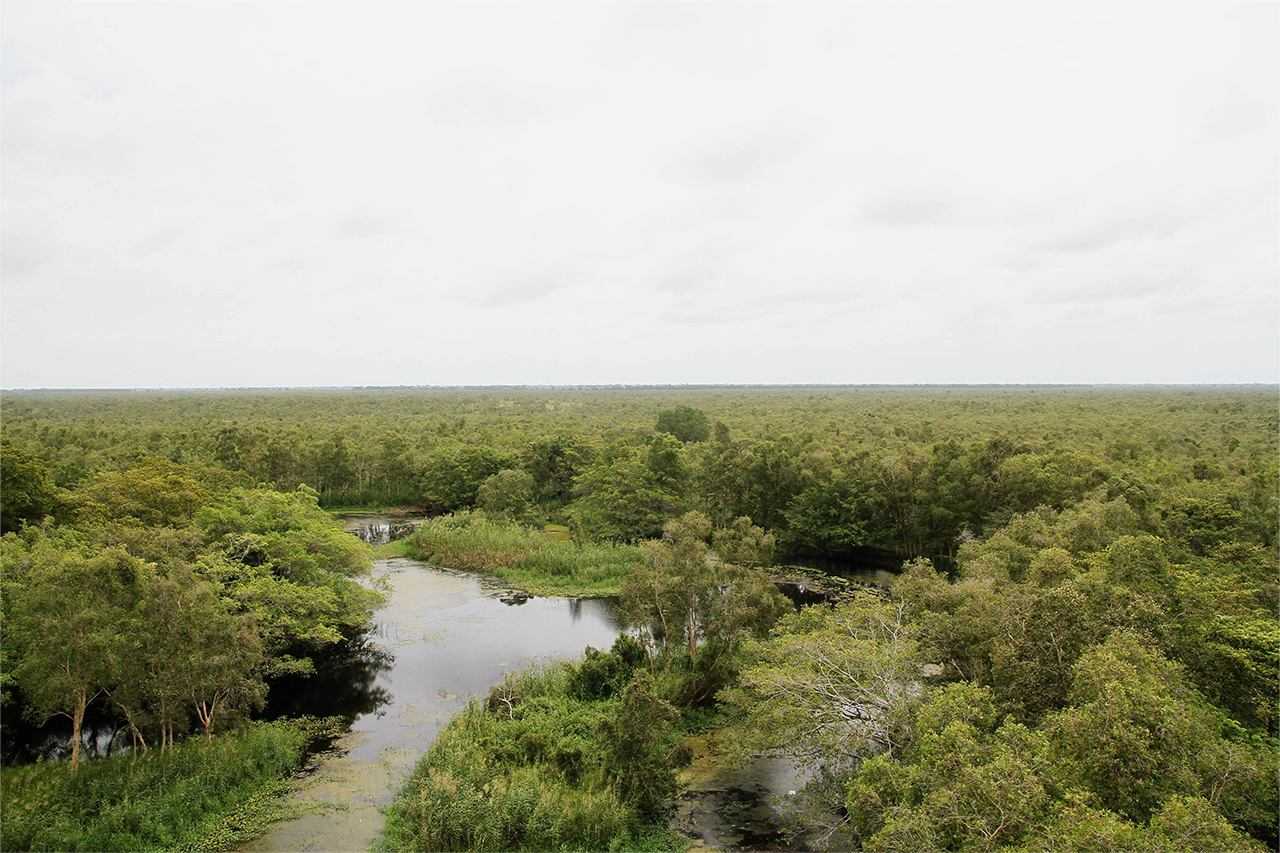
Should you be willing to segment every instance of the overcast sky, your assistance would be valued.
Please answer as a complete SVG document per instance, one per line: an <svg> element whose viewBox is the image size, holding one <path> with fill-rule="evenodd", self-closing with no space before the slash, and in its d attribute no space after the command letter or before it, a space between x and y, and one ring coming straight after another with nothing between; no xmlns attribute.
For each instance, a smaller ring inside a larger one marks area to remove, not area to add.
<svg viewBox="0 0 1280 853"><path fill-rule="evenodd" d="M1280 4L854 2L813 4L665 3L2 3L0 388L652 383L1195 383L1280 382Z"/></svg>

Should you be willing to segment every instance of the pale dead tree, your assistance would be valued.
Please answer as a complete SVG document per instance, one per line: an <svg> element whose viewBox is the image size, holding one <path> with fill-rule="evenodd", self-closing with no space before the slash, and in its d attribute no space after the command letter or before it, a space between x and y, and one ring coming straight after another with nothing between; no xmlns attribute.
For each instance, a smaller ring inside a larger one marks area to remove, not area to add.
<svg viewBox="0 0 1280 853"><path fill-rule="evenodd" d="M784 755L805 766L850 765L861 757L884 752L897 753L908 741L913 711L921 700L920 665L914 633L905 621L905 604L862 592L852 600L832 608L809 607L781 621L768 641L752 644L746 658L756 662L742 671L741 684L725 696L745 713L748 744L761 751Z"/></svg>
<svg viewBox="0 0 1280 853"><path fill-rule="evenodd" d="M514 719L514 707L522 701L522 692L517 681L508 673L501 684L496 684L491 688L487 702L488 710L492 713L504 713L508 719Z"/></svg>

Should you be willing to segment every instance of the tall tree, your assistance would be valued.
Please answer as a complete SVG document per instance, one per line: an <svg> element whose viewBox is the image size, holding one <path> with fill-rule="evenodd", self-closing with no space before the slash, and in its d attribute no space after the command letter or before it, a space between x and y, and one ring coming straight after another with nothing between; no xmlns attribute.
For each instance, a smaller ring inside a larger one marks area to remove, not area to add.
<svg viewBox="0 0 1280 853"><path fill-rule="evenodd" d="M92 551L79 543L58 541L39 534L31 546L11 534L5 540L3 554L6 657L14 680L22 689L30 715L40 721L62 715L71 722L70 758L73 771L80 765L82 725L89 705L113 685L121 657L126 651L121 626L137 595L139 578L144 571L143 562L119 548Z"/></svg>
<svg viewBox="0 0 1280 853"><path fill-rule="evenodd" d="M712 533L710 521L701 513L691 512L665 525L663 538L643 543L645 562L630 573L620 594L622 617L632 626L640 628L660 653L668 671L676 659L687 659L690 673L685 685L686 700L696 703L706 701L730 679L737 652L746 638L763 636L788 606L764 573L750 565L728 563L711 555L706 540ZM762 529L750 525L749 519L742 519L735 529L720 531L716 541L721 552L751 565L763 560L769 544Z"/></svg>
<svg viewBox="0 0 1280 853"><path fill-rule="evenodd" d="M534 482L533 477L523 470L515 469L505 469L485 479L478 492L478 504L487 513L520 521L525 515L533 496Z"/></svg>
<svg viewBox="0 0 1280 853"><path fill-rule="evenodd" d="M1248 738L1184 681L1182 667L1166 658L1134 632L1121 630L1081 657L1074 668L1070 707L1046 719L1045 728L1063 775L1070 784L1091 792L1101 806L1136 821L1148 820L1173 796L1202 796L1234 821L1257 826L1261 819L1274 821L1277 796L1273 745Z"/></svg>
<svg viewBox="0 0 1280 853"><path fill-rule="evenodd" d="M574 503L572 509L578 528L592 538L633 541L660 536L665 523L680 512L681 495L660 477L634 447L623 447L600 457L577 478L576 484L581 497ZM660 458L666 458L665 448L659 454Z"/></svg>

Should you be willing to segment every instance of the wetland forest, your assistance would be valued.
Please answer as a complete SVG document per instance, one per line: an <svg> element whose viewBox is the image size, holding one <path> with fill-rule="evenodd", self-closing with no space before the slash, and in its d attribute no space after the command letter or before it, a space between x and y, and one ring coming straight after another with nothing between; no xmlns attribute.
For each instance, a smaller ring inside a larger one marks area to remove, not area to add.
<svg viewBox="0 0 1280 853"><path fill-rule="evenodd" d="M139 391L6 391L0 399L0 747L0 846L5 850L778 850L1261 851L1277 849L1277 744L1280 685L1280 391L1274 386L620 386ZM782 786L757 785L758 827L718 779L766 775ZM304 797L341 766L350 771L345 794Z"/></svg>

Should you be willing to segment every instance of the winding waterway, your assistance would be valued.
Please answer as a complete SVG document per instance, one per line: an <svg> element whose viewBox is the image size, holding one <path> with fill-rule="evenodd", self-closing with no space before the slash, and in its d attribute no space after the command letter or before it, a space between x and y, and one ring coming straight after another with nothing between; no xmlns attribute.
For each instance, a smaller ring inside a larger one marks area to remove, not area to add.
<svg viewBox="0 0 1280 853"><path fill-rule="evenodd" d="M380 808L390 803L443 724L473 696L483 695L509 671L557 658L581 656L585 647L609 648L620 631L611 600L532 597L516 594L493 579L467 572L429 566L416 560L395 558L376 561L371 581L388 593L387 603L374 614L374 628L357 654L329 665L306 681L273 685L270 709L274 716L337 714L354 718L349 733L312 757L293 794L303 808L299 817L277 824L267 834L238 848L241 853L281 853L285 851L365 851L378 840L384 821ZM788 834L776 803L803 784L786 762L760 758L743 769L723 765L702 746L684 777L687 788L675 806L674 825L700 849L803 849L803 840ZM347 530L375 544L410 533L413 523L368 516L347 519ZM799 604L822 599L800 587L783 589Z"/></svg>
<svg viewBox="0 0 1280 853"><path fill-rule="evenodd" d="M366 707L354 718L350 733L314 757L294 796L305 806L301 817L277 825L264 836L239 848L243 851L364 851L375 841L384 821L378 807L388 804L442 725L472 696L484 693L508 671L558 657L579 656L587 645L608 649L619 632L609 601L601 600L510 596L506 590L479 576L398 558L376 561L373 580L388 587L389 602L376 613L370 652L363 657L376 676L357 691ZM341 685L335 684L330 699L341 706Z"/></svg>

